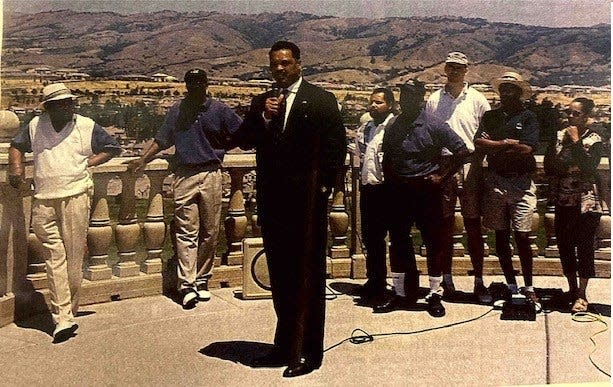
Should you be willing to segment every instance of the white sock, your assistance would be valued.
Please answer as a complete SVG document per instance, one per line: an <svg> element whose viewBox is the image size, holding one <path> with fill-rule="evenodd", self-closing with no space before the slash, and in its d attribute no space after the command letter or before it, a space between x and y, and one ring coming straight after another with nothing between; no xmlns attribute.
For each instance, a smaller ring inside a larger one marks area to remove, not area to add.
<svg viewBox="0 0 613 387"><path fill-rule="evenodd" d="M392 277L395 294L399 296L404 297L406 296L404 284L405 277L405 273L396 273L392 272L391 275Z"/></svg>
<svg viewBox="0 0 613 387"><path fill-rule="evenodd" d="M452 274L444 274L443 277L444 282L447 284L453 284ZM430 278L432 278L431 276Z"/></svg>
<svg viewBox="0 0 613 387"><path fill-rule="evenodd" d="M525 291L528 292L534 292L534 288L531 284L531 286L525 286Z"/></svg>
<svg viewBox="0 0 613 387"><path fill-rule="evenodd" d="M429 280L430 292L432 294L436 293L442 296L443 290L440 285L444 277L440 276L429 276Z"/></svg>

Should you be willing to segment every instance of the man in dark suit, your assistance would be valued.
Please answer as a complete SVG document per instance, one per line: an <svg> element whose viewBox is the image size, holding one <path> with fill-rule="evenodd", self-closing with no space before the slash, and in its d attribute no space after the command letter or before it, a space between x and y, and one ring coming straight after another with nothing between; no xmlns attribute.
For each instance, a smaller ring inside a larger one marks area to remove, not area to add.
<svg viewBox="0 0 613 387"><path fill-rule="evenodd" d="M256 146L258 221L261 226L270 277L274 307L277 317L273 351L255 360L256 366L267 367L288 365L282 376L291 377L307 374L320 367L322 361L325 308L325 282L326 270L325 255L327 239L327 200L346 155L346 135L336 99L332 94L303 80L301 73L300 50L293 42L279 41L272 46L269 53L270 68L276 84L273 89L254 98L240 131L243 138L242 148Z"/></svg>

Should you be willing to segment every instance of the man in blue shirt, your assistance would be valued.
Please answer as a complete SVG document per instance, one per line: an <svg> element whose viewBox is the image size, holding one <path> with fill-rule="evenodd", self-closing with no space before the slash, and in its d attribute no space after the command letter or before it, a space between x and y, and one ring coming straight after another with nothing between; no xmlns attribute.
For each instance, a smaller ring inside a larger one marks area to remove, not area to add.
<svg viewBox="0 0 613 387"><path fill-rule="evenodd" d="M395 295L374 308L374 312L381 313L409 307L418 299L419 279L410 233L413 222L419 228L427 248L427 260L430 288L430 292L426 298L429 312L433 317L442 317L446 312L441 303L442 291L442 256L440 228L443 217L442 206L442 182L451 177L457 170L469 152L464 142L446 123L434 121L423 112L425 89L423 84L415 81L413 85L407 84L401 88L400 101L402 112L393 123L388 124L383 142L383 163L384 179L389 191L390 245L390 259ZM441 151L444 147L452 153L448 163L441 163Z"/></svg>
<svg viewBox="0 0 613 387"><path fill-rule="evenodd" d="M222 186L221 164L226 150L231 148L232 136L237 130L242 121L233 110L221 102L210 99L206 93L208 82L206 74L203 69L191 69L185 75L187 94L185 98L171 107L164 123L143 155L129 164L129 169L136 172L142 171L147 163L161 150L175 146L174 164L176 164L175 179L172 185L175 205L176 251L178 258L178 285L182 306L186 309L192 309L198 302L210 299L207 282L212 273L214 256L220 224L221 214Z"/></svg>

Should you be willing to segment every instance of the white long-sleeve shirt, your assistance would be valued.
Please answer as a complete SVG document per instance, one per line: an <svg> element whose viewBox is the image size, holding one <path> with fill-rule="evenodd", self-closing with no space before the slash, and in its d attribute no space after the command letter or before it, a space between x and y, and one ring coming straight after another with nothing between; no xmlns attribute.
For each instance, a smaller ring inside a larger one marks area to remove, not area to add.
<svg viewBox="0 0 613 387"><path fill-rule="evenodd" d="M382 144L386 126L389 120L394 116L391 112L380 125L376 125L372 119L359 127L357 131L355 141L356 149L359 153L361 164L360 180L362 185L375 185L383 183L383 176L382 163L383 159Z"/></svg>

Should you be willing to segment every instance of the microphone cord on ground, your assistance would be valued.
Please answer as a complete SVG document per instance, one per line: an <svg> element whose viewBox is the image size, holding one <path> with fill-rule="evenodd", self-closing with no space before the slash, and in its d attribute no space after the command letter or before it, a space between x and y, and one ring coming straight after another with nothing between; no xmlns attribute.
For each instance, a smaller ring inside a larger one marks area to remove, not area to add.
<svg viewBox="0 0 613 387"><path fill-rule="evenodd" d="M596 342L594 338L598 335L605 332L609 329L608 323L602 318L602 315L588 312L581 312L573 314L572 318L573 321L581 323L585 323L598 322L604 325L604 328L599 331L595 333L589 338L593 345L592 351L590 353L588 357L592 365L599 371L608 377L611 377L610 372L607 372L600 367L600 366L596 364L592 357L598 347Z"/></svg>
<svg viewBox="0 0 613 387"><path fill-rule="evenodd" d="M353 330L350 337L346 338L327 348L323 351L325 352L329 351L347 342L354 344L361 344L374 341L375 338L380 337L403 335L410 335L428 332L431 331L438 330L464 324L475 321L484 317L496 309L492 308L484 313L476 317L440 326L432 327L414 331L402 331L371 334L360 328L357 328Z"/></svg>

